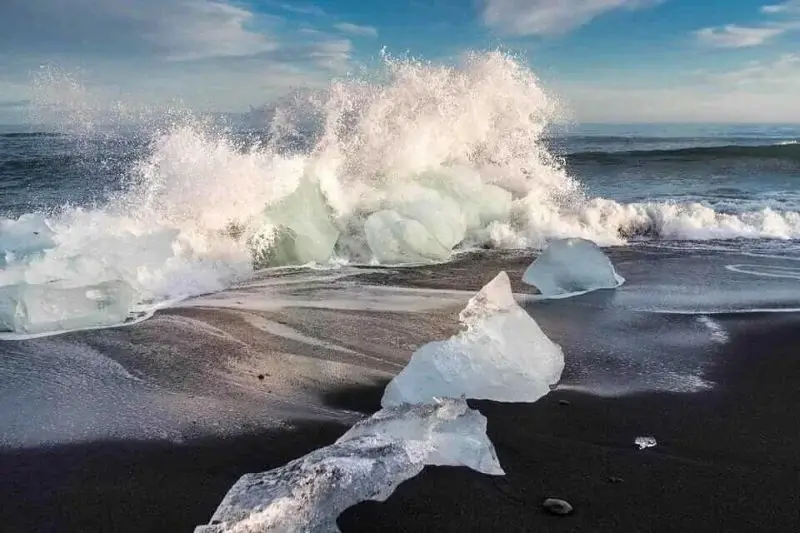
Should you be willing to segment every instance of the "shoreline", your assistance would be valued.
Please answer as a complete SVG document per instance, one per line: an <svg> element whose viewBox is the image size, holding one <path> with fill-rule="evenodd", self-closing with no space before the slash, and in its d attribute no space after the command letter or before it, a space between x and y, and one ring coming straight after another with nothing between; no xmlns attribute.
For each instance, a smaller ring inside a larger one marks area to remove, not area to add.
<svg viewBox="0 0 800 533"><path fill-rule="evenodd" d="M343 531L495 531L501 522L507 531L668 531L704 529L718 531L796 531L800 529L800 457L795 450L800 449L800 361L793 348L800 344L800 314L786 316L723 317L732 336L709 370L718 387L710 391L690 394L647 393L607 398L558 389L534 404L504 404L482 401L469 401L488 418L488 432L507 475L498 479L458 468L430 467L404 484L384 503L362 503L345 512L338 521ZM244 473L268 470L333 441L348 428L338 423L300 422L291 430L278 430L227 438L200 439L180 444L122 441L0 451L1 520L6 531L189 531L208 520L228 488ZM329 406L368 413L376 410L382 387L341 389L324 397ZM574 516L552 517L540 511L544 497L564 498L576 507ZM635 436L654 435L659 446L639 452L633 441Z"/></svg>

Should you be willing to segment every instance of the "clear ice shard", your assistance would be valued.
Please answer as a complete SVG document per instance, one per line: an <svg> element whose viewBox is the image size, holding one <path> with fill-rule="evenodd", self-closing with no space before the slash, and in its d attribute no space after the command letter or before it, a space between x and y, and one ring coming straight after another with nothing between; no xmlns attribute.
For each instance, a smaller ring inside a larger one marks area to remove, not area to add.
<svg viewBox="0 0 800 533"><path fill-rule="evenodd" d="M124 281L109 281L94 285L69 288L62 288L54 284L34 284L22 283L0 287L0 331L27 334L35 334L114 325L122 323L127 319L135 298L135 291Z"/></svg>
<svg viewBox="0 0 800 533"><path fill-rule="evenodd" d="M564 358L561 348L547 337L532 317L515 302L507 273L501 272L472 298L459 316L466 329L447 340L426 343L413 354L409 363L387 386L382 399L382 406L429 403L438 397L481 399L509 402L534 402L549 392L552 386L558 382L564 367Z"/></svg>
<svg viewBox="0 0 800 533"><path fill-rule="evenodd" d="M319 449L284 466L262 473L248 474L239 479L226 495L208 525L196 527L195 533L273 532L288 533L324 533L339 532L335 519L346 509L362 501L383 501L391 495L400 483L415 476L427 465L463 465L488 474L503 475L493 447L486 434L486 418L476 411L469 409L464 400L442 399L429 405L403 406L385 409L357 424L332 445Z"/></svg>
<svg viewBox="0 0 800 533"><path fill-rule="evenodd" d="M626 280L618 275L611 261L593 241L577 238L554 240L526 270L522 278L524 283L536 287L544 297L561 298L601 289L612 289L620 286Z"/></svg>

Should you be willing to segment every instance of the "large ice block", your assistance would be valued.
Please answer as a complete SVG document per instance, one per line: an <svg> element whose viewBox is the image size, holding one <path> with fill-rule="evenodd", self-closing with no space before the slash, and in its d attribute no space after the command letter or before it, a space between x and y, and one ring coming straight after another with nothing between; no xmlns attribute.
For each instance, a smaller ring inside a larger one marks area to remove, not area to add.
<svg viewBox="0 0 800 533"><path fill-rule="evenodd" d="M390 204L387 208L373 213L365 221L364 228L366 240L375 258L384 263L423 262L447 259L455 246L464 240L467 229L467 223L462 206L451 196L432 188L416 185L406 185L389 191Z"/></svg>
<svg viewBox="0 0 800 533"><path fill-rule="evenodd" d="M558 382L564 366L563 350L545 335L535 321L515 302L507 273L501 272L472 299L461 313L460 318L466 329L447 340L425 344L414 353L409 363L387 386L382 399L382 406L386 407L405 403L412 404L431 403L435 397L461 397L513 402L534 402L549 392L551 386Z"/></svg>
<svg viewBox="0 0 800 533"><path fill-rule="evenodd" d="M383 210L374 213L367 218L364 225L366 239L370 249L375 258L382 263L402 263L423 262L448 259L452 250L441 244L431 232L420 222L414 219L406 217L392 210Z"/></svg>
<svg viewBox="0 0 800 533"><path fill-rule="evenodd" d="M340 233L332 221L332 213L318 185L304 178L294 192L275 205L268 207L265 213L267 219L275 228L275 235L271 244L274 248L270 250L260 249L253 250L256 261L266 263L259 266L274 266L284 264L303 264L311 262L323 263L330 259Z"/></svg>
<svg viewBox="0 0 800 533"><path fill-rule="evenodd" d="M319 449L284 466L264 473L248 474L239 479L226 495L208 525L196 527L195 533L226 533L231 532L329 533L339 531L335 520L346 509L362 501L383 501L404 481L416 475L428 464L464 465L489 474L503 474L493 448L486 434L486 418L469 408L463 400L445 399L426 406L404 406L383 410L355 426L332 445Z"/></svg>
<svg viewBox="0 0 800 533"><path fill-rule="evenodd" d="M626 280L617 274L610 260L594 242L578 238L554 240L526 270L523 276L523 282L536 287L543 296L552 298L565 297L601 289L612 289L621 285Z"/></svg>
<svg viewBox="0 0 800 533"><path fill-rule="evenodd" d="M109 281L95 285L72 288L61 288L53 284L38 285L23 283L0 287L0 331L31 334L115 325L124 322L127 318L135 298L134 290L124 281Z"/></svg>

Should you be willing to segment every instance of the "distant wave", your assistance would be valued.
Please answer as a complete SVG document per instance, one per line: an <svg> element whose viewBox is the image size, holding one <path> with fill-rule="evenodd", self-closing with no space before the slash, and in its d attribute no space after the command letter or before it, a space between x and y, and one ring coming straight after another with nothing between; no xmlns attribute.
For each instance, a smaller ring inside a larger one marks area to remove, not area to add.
<svg viewBox="0 0 800 533"><path fill-rule="evenodd" d="M48 137L57 137L62 136L62 134L53 132L11 132L7 133L0 133L0 138L7 138L11 139L16 138L25 138Z"/></svg>
<svg viewBox="0 0 800 533"><path fill-rule="evenodd" d="M800 143L784 141L778 144L749 146L733 145L706 147L691 147L672 149L638 150L610 152L602 151L589 151L569 153L564 156L569 163L581 163L592 162L606 164L628 163L632 160L660 160L681 162L704 161L716 159L765 159L780 160L800 163Z"/></svg>

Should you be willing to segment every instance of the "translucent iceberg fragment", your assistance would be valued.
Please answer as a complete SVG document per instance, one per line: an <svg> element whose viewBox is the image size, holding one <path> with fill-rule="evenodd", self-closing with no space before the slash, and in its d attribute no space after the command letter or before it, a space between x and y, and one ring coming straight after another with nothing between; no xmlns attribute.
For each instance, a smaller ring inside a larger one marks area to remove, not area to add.
<svg viewBox="0 0 800 533"><path fill-rule="evenodd" d="M340 442L369 435L390 439L400 439L409 446L414 445L417 451L424 453L423 464L430 465L465 466L482 473L496 475L504 475L493 446L486 433L487 421L483 414L469 408L463 399L443 398L435 398L432 404L404 405L385 408L355 425L336 442Z"/></svg>
<svg viewBox="0 0 800 533"><path fill-rule="evenodd" d="M388 197L392 200L391 207L374 213L365 221L364 229L369 246L376 259L383 263L415 262L448 259L453 248L464 239L467 229L467 223L461 207L454 198L431 188L414 185L406 185L389 190Z"/></svg>
<svg viewBox="0 0 800 533"><path fill-rule="evenodd" d="M196 527L195 533L251 532L300 533L326 533L339 531L336 522L337 517L346 509L362 501L384 501L404 481L419 474L424 465L413 460L400 442L383 440L372 437L362 437L319 449L282 467L264 473L246 474L233 485L213 515L209 525Z"/></svg>
<svg viewBox="0 0 800 533"><path fill-rule="evenodd" d="M275 227L271 250L260 249L254 250L254 255L258 254L257 260L274 266L284 264L303 264L311 262L322 263L330 259L340 233L332 221L332 213L318 185L306 179L302 179L294 192L275 205L267 208L265 215L271 225Z"/></svg>
<svg viewBox="0 0 800 533"><path fill-rule="evenodd" d="M533 319L515 302L507 273L501 272L469 301L459 317L467 329L446 340L425 344L414 353L409 363L387 386L382 399L382 406L429 403L436 397L461 397L513 402L534 402L549 392L551 386L558 382L564 367L564 358L561 348L548 338Z"/></svg>
<svg viewBox="0 0 800 533"><path fill-rule="evenodd" d="M426 186L439 191L455 200L463 215L467 230L474 231L485 227L494 221L502 221L507 219L511 210L513 201L512 193L498 186L485 183L484 178L474 169L461 166L439 168L434 171L429 171L422 174L419 180Z"/></svg>
<svg viewBox="0 0 800 533"><path fill-rule="evenodd" d="M0 287L0 331L31 334L115 325L124 322L127 318L135 298L135 293L131 286L122 281L110 281L94 285L74 288L61 288L54 285L38 285L23 283Z"/></svg>
<svg viewBox="0 0 800 533"><path fill-rule="evenodd" d="M8 264L15 260L19 261L38 254L55 246L53 239L54 233L47 224L43 216L35 214L25 214L15 220L11 219L0 219L0 267Z"/></svg>
<svg viewBox="0 0 800 533"><path fill-rule="evenodd" d="M362 501L383 501L404 481L418 474L426 464L466 465L491 474L503 474L486 431L486 418L468 408L465 401L447 399L428 406L405 406L381 411L371 418L356 425L332 445L315 451L282 467L263 473L246 475L239 479L226 495L208 525L196 527L195 533L251 532L310 533L337 533L336 518L346 509Z"/></svg>
<svg viewBox="0 0 800 533"><path fill-rule="evenodd" d="M612 289L621 285L626 280L617 274L611 261L595 243L585 239L572 238L553 241L526 270L523 276L523 282L536 287L543 296L553 298L566 297L601 289Z"/></svg>
<svg viewBox="0 0 800 533"><path fill-rule="evenodd" d="M374 256L380 263L404 263L448 259L452 250L442 245L428 229L419 221L403 216L392 210L382 210L370 215L365 222L364 228L368 245Z"/></svg>

